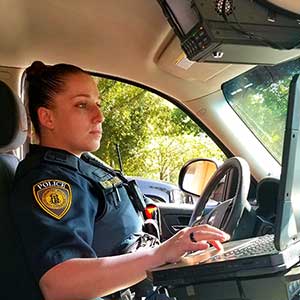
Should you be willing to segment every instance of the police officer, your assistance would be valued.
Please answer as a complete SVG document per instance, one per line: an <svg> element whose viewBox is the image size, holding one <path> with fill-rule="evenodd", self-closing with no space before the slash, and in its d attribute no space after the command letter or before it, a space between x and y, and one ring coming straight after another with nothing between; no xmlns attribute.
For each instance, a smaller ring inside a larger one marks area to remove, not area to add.
<svg viewBox="0 0 300 300"><path fill-rule="evenodd" d="M154 247L143 248L133 253L123 254L128 247L134 243L142 230L142 221L133 205L125 182L114 171L93 162L87 153L98 149L100 145L103 117L97 86L89 74L76 66L64 64L47 66L40 62L34 62L27 70L28 94L28 108L31 120L38 138L38 144L30 146L29 152L19 165L16 173L11 208L14 221L24 248L24 254L32 275L32 280L45 299L91 299L104 296L129 287L146 278L146 270L166 263L177 262L185 252L208 248L208 241L224 241L229 238L227 234L207 224L183 229L167 241Z"/></svg>

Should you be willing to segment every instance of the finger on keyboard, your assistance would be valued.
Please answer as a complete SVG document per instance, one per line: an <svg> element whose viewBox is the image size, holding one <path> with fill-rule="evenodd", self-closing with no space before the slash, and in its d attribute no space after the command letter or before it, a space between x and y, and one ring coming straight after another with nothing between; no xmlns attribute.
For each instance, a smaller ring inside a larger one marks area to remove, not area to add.
<svg viewBox="0 0 300 300"><path fill-rule="evenodd" d="M223 246L221 242L217 240L211 240L213 241L209 241L209 245L210 244L214 247L219 251L223 251L224 250Z"/></svg>

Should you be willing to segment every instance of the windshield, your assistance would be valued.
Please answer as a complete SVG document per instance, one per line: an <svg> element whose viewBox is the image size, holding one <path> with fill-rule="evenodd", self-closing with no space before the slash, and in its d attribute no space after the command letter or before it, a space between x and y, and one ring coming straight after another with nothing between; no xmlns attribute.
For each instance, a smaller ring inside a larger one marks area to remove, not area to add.
<svg viewBox="0 0 300 300"><path fill-rule="evenodd" d="M223 84L222 89L226 99L235 111L245 123L261 142L275 158L280 164L282 155L284 133L287 109L287 105L289 85L293 75L300 72L300 58L274 66L260 66L237 77Z"/></svg>

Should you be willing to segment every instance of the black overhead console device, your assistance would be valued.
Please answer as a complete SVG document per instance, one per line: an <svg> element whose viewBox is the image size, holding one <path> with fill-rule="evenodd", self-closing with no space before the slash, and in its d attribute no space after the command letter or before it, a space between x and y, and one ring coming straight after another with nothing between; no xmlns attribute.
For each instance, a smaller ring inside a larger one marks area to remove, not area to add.
<svg viewBox="0 0 300 300"><path fill-rule="evenodd" d="M296 56L300 55L300 32L300 17L295 14L292 15L282 14L271 5L267 8L266 4L262 5L261 1L245 0L158 0L163 12L172 28L179 39L183 50L189 60L196 61L221 62L228 63L268 64L275 64Z"/></svg>

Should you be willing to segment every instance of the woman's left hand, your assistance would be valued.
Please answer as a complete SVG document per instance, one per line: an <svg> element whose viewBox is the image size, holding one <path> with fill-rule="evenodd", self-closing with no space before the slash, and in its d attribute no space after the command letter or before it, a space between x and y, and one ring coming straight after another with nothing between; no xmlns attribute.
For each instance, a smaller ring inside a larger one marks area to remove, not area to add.
<svg viewBox="0 0 300 300"><path fill-rule="evenodd" d="M203 224L197 226L184 228L178 232L172 237L160 245L157 249L157 255L160 255L164 263L173 263L179 261L182 256L187 252L207 249L212 244L217 250L221 250L222 246L220 242L226 241L230 239L229 235L223 231L217 228L207 224Z"/></svg>

